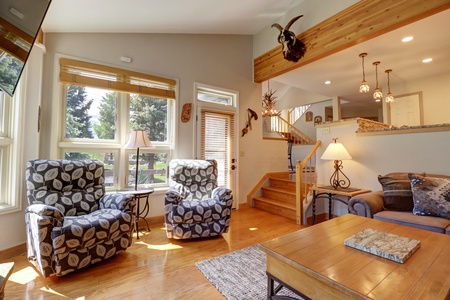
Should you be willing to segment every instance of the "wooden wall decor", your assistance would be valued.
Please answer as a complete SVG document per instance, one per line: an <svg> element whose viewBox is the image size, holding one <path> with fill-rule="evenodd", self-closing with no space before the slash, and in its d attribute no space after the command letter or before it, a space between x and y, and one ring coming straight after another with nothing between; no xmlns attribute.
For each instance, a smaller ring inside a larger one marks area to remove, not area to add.
<svg viewBox="0 0 450 300"><path fill-rule="evenodd" d="M190 120L192 105L191 103L186 103L185 105L184 103L182 110L181 121L185 123L186 122L188 122Z"/></svg>
<svg viewBox="0 0 450 300"><path fill-rule="evenodd" d="M254 81L260 83L330 55L388 32L450 8L450 0L398 0L394 1L378 0L361 0L355 4L300 34L296 35L298 39L302 40L308 50L302 59L295 63L284 59L281 45L254 59Z"/></svg>

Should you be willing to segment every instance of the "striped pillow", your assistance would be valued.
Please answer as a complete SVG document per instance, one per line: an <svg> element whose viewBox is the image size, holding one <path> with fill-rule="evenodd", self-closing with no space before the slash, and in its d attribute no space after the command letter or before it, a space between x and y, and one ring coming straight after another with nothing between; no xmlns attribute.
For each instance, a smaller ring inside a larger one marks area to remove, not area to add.
<svg viewBox="0 0 450 300"><path fill-rule="evenodd" d="M384 210L403 211L408 211L412 212L414 207L412 190L410 181L408 177L408 173L391 173L383 176L381 175L378 176L378 180L382 186L384 197ZM425 176L424 172L423 174L416 174Z"/></svg>

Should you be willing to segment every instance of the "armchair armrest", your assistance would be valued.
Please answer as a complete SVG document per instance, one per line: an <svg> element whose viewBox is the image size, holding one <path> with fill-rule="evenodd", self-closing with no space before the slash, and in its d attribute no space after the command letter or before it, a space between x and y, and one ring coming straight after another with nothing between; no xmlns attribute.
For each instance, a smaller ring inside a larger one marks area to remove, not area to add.
<svg viewBox="0 0 450 300"><path fill-rule="evenodd" d="M165 203L168 204L178 204L184 197L177 191L173 189L169 189L166 193L165 199Z"/></svg>
<svg viewBox="0 0 450 300"><path fill-rule="evenodd" d="M49 205L41 204L31 204L33 205L29 205L26 209L26 213L29 214L33 214L37 215L37 220L43 220L44 223L47 224L49 220L50 220L54 227L55 226L62 226L62 225L64 221L64 214L57 208Z"/></svg>
<svg viewBox="0 0 450 300"><path fill-rule="evenodd" d="M232 191L230 189L221 187L218 187L214 189L212 193L212 198L222 202L224 202L228 204L227 202L231 200L230 207L233 199Z"/></svg>
<svg viewBox="0 0 450 300"><path fill-rule="evenodd" d="M373 215L383 210L384 203L383 199L384 199L383 191L378 191L362 194L352 197L349 201L348 206L350 213L366 217L373 218Z"/></svg>
<svg viewBox="0 0 450 300"><path fill-rule="evenodd" d="M134 196L130 194L114 193L110 194L107 194L102 197L99 201L100 207L102 209L116 209L124 211L131 211L133 210L136 203Z"/></svg>

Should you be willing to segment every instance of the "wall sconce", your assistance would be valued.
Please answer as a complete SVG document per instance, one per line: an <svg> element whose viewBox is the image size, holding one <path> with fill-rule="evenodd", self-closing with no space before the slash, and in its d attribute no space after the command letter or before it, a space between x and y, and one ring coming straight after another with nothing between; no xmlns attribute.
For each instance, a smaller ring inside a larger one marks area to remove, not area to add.
<svg viewBox="0 0 450 300"><path fill-rule="evenodd" d="M342 144L337 142L337 138L332 138L334 142L330 143L324 153L322 154L321 159L328 160L334 160L334 170L335 170L330 178L330 182L331 186L335 189L347 189L350 185L350 181L348 177L342 172L342 160L348 160L353 159L348 152ZM345 179L340 178L340 174L345 178Z"/></svg>
<svg viewBox="0 0 450 300"><path fill-rule="evenodd" d="M369 86L368 86L366 81L365 80L365 74L364 59L367 55L367 53L362 53L358 56L362 58L362 62L363 78L362 83L359 90L360 93L365 93L369 92Z"/></svg>
<svg viewBox="0 0 450 300"><path fill-rule="evenodd" d="M142 148L155 148L155 146L151 144L151 143L148 136L146 131L144 130L136 130L131 133L128 143L127 143L124 148L127 149L137 149L136 163L135 180L135 191L137 191L138 180L139 160L139 149Z"/></svg>
<svg viewBox="0 0 450 300"><path fill-rule="evenodd" d="M386 102L389 103L394 101L394 98L390 91L390 79L389 75L391 71L392 73L392 69L387 69L389 70L385 70L385 73L387 73L388 79L388 90L387 97L385 99Z"/></svg>
<svg viewBox="0 0 450 300"><path fill-rule="evenodd" d="M381 101L383 99L383 95L378 86L378 74L377 67L380 63L380 61L375 61L377 62L373 62L374 67L375 65L376 71L376 86L375 91L373 95L373 99L377 102Z"/></svg>

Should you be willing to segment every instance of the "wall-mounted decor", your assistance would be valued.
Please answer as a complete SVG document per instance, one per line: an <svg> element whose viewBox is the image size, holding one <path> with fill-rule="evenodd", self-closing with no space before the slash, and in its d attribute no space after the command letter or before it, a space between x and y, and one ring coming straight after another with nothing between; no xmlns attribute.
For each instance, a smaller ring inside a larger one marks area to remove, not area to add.
<svg viewBox="0 0 450 300"><path fill-rule="evenodd" d="M318 116L314 117L314 123L317 124L321 124L322 122L322 117L321 116Z"/></svg>
<svg viewBox="0 0 450 300"><path fill-rule="evenodd" d="M188 122L190 120L192 105L191 103L187 103L183 105L181 119L182 122Z"/></svg>
<svg viewBox="0 0 450 300"><path fill-rule="evenodd" d="M313 118L313 112L309 111L307 112L306 113L305 118L306 122L311 122Z"/></svg>
<svg viewBox="0 0 450 300"><path fill-rule="evenodd" d="M245 128L242 129L242 137L249 132L247 131L252 129L251 124L251 119L254 119L256 121L258 118L258 116L256 112L249 108L248 109L248 120Z"/></svg>
<svg viewBox="0 0 450 300"><path fill-rule="evenodd" d="M284 29L282 26L277 23L272 24L271 28L276 27L280 32L278 36L278 42L282 45L283 51L283 55L286 60L296 62L305 54L306 50L304 43L297 38L294 32L289 30L293 23L304 15L300 15L290 20Z"/></svg>

